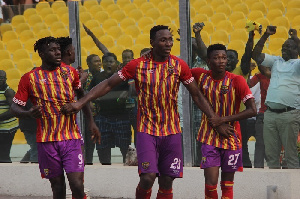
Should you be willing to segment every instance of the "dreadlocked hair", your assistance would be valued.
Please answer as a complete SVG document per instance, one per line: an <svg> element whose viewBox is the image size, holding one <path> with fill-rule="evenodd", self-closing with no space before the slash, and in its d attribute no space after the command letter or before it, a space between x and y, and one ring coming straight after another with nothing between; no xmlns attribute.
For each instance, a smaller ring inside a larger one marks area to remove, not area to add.
<svg viewBox="0 0 300 199"><path fill-rule="evenodd" d="M155 37L157 32L160 30L170 30L168 26L162 25L158 25L153 27L152 27L150 31L150 39L154 40Z"/></svg>
<svg viewBox="0 0 300 199"><path fill-rule="evenodd" d="M49 45L51 43L55 43L59 44L56 38L49 36L50 37L45 37L38 40L36 42L34 45L34 49L35 53L36 51L40 52L44 50L44 46L47 45Z"/></svg>
<svg viewBox="0 0 300 199"><path fill-rule="evenodd" d="M57 39L60 46L61 52L62 54L66 53L66 51L69 45L72 45L72 38L68 37L61 37L57 38Z"/></svg>

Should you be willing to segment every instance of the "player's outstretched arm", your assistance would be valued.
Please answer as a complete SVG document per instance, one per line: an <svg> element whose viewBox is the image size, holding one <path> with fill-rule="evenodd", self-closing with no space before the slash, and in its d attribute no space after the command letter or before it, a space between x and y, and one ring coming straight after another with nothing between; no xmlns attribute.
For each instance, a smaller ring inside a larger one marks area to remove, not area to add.
<svg viewBox="0 0 300 199"><path fill-rule="evenodd" d="M262 63L265 57L265 54L263 53L262 52L264 45L266 41L269 37L271 35L275 34L276 32L276 26L268 26L265 32L255 46L252 53L252 57L256 62L258 66Z"/></svg>
<svg viewBox="0 0 300 199"><path fill-rule="evenodd" d="M76 102L74 103L65 104L62 108L61 111L63 114L72 114L76 113L80 110L89 102L105 95L106 94L113 88L121 82L123 81L119 76L117 73L115 74L109 78L101 82L90 90L87 94Z"/></svg>
<svg viewBox="0 0 300 199"><path fill-rule="evenodd" d="M254 43L254 31L250 31L249 34L248 40L246 44L245 51L242 57L241 62L241 69L244 75L247 75L250 71L251 59L252 55L252 51Z"/></svg>
<svg viewBox="0 0 300 199"><path fill-rule="evenodd" d="M200 58L206 62L207 62L207 48L204 42L203 41L200 33L203 28L204 24L205 23L195 23L193 26L193 32L195 33L195 37L197 45L197 53Z"/></svg>

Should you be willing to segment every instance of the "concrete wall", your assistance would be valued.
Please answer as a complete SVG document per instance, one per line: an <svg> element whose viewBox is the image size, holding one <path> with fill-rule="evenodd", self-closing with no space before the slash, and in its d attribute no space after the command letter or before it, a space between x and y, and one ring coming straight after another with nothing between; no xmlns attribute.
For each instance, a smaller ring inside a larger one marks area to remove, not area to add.
<svg viewBox="0 0 300 199"><path fill-rule="evenodd" d="M280 170L258 169L244 169L244 172L238 172L235 176L234 195L236 199L263 199L267 198L267 185L277 185L278 199L300 199L300 170ZM90 190L89 195L92 196L118 198L134 198L135 190L139 180L137 172L137 167L127 167L117 164L110 166L103 166L98 163L91 166L86 166L85 177L85 188ZM27 164L14 163L10 164L0 164L0 195L25 196L51 196L51 189L49 181L41 178L37 164ZM174 199L181 199L204 198L204 183L203 170L194 167L184 168L184 178L175 180L174 185ZM155 183L152 194L152 198L155 198L159 186ZM220 196L220 187L218 184L218 191Z"/></svg>

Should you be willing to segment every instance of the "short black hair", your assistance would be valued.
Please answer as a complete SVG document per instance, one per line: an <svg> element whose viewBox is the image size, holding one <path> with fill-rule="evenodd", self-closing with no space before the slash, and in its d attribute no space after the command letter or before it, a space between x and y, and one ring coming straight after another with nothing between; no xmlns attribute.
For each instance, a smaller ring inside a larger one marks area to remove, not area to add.
<svg viewBox="0 0 300 199"><path fill-rule="evenodd" d="M35 53L37 50L39 53L43 51L44 50L44 46L47 45L51 44L49 43L54 43L59 44L58 40L55 38L51 36L47 37L45 37L38 40L36 42L34 45L34 49Z"/></svg>
<svg viewBox="0 0 300 199"><path fill-rule="evenodd" d="M154 40L157 32L161 30L170 30L168 26L162 25L157 25L153 27L152 27L150 31L150 40Z"/></svg>
<svg viewBox="0 0 300 199"><path fill-rule="evenodd" d="M71 45L72 45L72 38L68 37L61 37L57 38L57 40L60 46L62 55L64 55L66 52L67 48Z"/></svg>
<svg viewBox="0 0 300 199"><path fill-rule="evenodd" d="M230 51L234 53L234 55L235 53L238 60L238 52L236 50L232 49L228 49L227 52Z"/></svg>
<svg viewBox="0 0 300 199"><path fill-rule="evenodd" d="M88 56L87 57L86 61L88 65L90 64L92 59L97 56L99 56L95 54L91 54Z"/></svg>
<svg viewBox="0 0 300 199"><path fill-rule="evenodd" d="M214 44L210 45L207 49L207 58L210 58L211 53L216 50L224 50L226 53L227 49L226 51L226 46L222 44Z"/></svg>
<svg viewBox="0 0 300 199"><path fill-rule="evenodd" d="M130 49L125 49L122 53L123 56L123 53L128 52L132 54L132 57L134 57L134 52Z"/></svg>
<svg viewBox="0 0 300 199"><path fill-rule="evenodd" d="M110 53L106 53L102 56L102 60L103 62L105 58L106 59L108 57L112 57L116 60L114 61L118 61L117 58L117 57L114 53L108 52Z"/></svg>

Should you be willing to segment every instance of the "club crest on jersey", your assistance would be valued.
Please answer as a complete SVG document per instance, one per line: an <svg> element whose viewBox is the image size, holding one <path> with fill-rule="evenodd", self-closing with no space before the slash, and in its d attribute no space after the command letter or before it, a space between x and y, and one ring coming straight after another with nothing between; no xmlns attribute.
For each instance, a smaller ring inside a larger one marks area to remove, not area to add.
<svg viewBox="0 0 300 199"><path fill-rule="evenodd" d="M49 169L44 169L44 173L46 177L49 173Z"/></svg>
<svg viewBox="0 0 300 199"><path fill-rule="evenodd" d="M228 93L229 89L230 88L226 85L222 85L221 88L221 92L220 90L221 94L225 94Z"/></svg>
<svg viewBox="0 0 300 199"><path fill-rule="evenodd" d="M62 71L61 73L61 77L66 80L67 78L68 80L68 73L66 71Z"/></svg>
<svg viewBox="0 0 300 199"><path fill-rule="evenodd" d="M146 170L146 168L147 170L150 164L149 162L143 162L142 164L142 168Z"/></svg>

